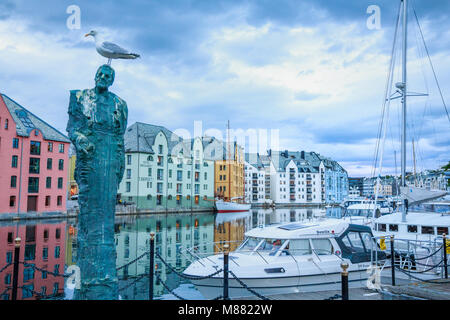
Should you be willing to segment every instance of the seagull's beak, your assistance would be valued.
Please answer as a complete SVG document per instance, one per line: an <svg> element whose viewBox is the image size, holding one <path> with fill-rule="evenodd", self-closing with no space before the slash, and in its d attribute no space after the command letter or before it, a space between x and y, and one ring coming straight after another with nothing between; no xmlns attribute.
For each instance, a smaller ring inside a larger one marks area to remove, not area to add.
<svg viewBox="0 0 450 320"><path fill-rule="evenodd" d="M86 33L88 34L85 34L85 38L86 37L90 36L90 33Z"/></svg>

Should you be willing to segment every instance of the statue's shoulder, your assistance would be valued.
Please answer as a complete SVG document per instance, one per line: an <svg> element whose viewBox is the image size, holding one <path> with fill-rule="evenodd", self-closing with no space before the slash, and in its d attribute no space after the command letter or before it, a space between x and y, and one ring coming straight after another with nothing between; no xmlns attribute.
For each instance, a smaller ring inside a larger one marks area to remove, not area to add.
<svg viewBox="0 0 450 320"><path fill-rule="evenodd" d="M126 108L127 106L126 101L121 98L118 96L111 92L110 93L111 97L112 97L114 102L116 106Z"/></svg>
<svg viewBox="0 0 450 320"><path fill-rule="evenodd" d="M95 93L93 89L86 89L82 90L70 90L70 101L69 112L73 114L78 113L84 113L85 105L87 101L92 100L92 98L95 94Z"/></svg>
<svg viewBox="0 0 450 320"><path fill-rule="evenodd" d="M91 97L95 95L95 93L94 89L85 89L83 90L70 90L70 96L71 102L73 102L82 103L84 99L88 98L86 97Z"/></svg>

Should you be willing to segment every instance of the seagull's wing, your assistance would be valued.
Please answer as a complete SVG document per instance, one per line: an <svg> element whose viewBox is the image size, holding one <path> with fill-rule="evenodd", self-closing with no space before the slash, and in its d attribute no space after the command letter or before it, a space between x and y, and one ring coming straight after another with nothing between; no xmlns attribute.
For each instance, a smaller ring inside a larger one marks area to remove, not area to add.
<svg viewBox="0 0 450 320"><path fill-rule="evenodd" d="M129 51L113 43L109 42L103 42L101 45L102 49L103 49L112 53L119 54L129 54Z"/></svg>

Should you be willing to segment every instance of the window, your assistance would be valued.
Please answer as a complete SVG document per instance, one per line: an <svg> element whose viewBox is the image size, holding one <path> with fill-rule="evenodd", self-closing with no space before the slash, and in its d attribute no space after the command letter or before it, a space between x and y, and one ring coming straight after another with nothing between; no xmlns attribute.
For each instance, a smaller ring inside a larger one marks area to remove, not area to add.
<svg viewBox="0 0 450 320"><path fill-rule="evenodd" d="M23 285L22 288L22 297L23 299L30 298L33 296L34 286L35 285L31 284L29 285Z"/></svg>
<svg viewBox="0 0 450 320"><path fill-rule="evenodd" d="M47 169L50 170L52 169L52 160L53 159L49 158L47 160Z"/></svg>
<svg viewBox="0 0 450 320"><path fill-rule="evenodd" d="M309 240L307 239L302 239L300 240L290 240L287 248L285 249L288 249L290 254L298 256L311 254L312 252Z"/></svg>
<svg viewBox="0 0 450 320"><path fill-rule="evenodd" d="M6 263L12 263L13 256L13 252L12 251L8 251L6 254Z"/></svg>
<svg viewBox="0 0 450 320"><path fill-rule="evenodd" d="M56 246L55 248L54 257L56 258L60 258L60 246Z"/></svg>
<svg viewBox="0 0 450 320"><path fill-rule="evenodd" d="M396 224L390 224L389 227L389 231L396 232L398 231L398 225Z"/></svg>
<svg viewBox="0 0 450 320"><path fill-rule="evenodd" d="M61 235L61 230L59 227L57 230L56 228L55 237L56 239L60 239Z"/></svg>
<svg viewBox="0 0 450 320"><path fill-rule="evenodd" d="M157 179L159 180L163 180L163 169L157 169Z"/></svg>
<svg viewBox="0 0 450 320"><path fill-rule="evenodd" d="M421 228L422 234L434 234L434 227L430 226L422 226Z"/></svg>
<svg viewBox="0 0 450 320"><path fill-rule="evenodd" d="M41 143L37 141L31 141L30 144L30 154L35 155L40 155L40 153Z"/></svg>
<svg viewBox="0 0 450 320"><path fill-rule="evenodd" d="M5 285L11 284L11 274L7 274L4 279L4 284L7 284Z"/></svg>
<svg viewBox="0 0 450 320"><path fill-rule="evenodd" d="M343 243L346 245L351 252L364 252L364 246L360 236L358 232L354 232L350 231L346 236L342 238Z"/></svg>
<svg viewBox="0 0 450 320"><path fill-rule="evenodd" d="M127 165L131 165L132 157L131 155L127 155Z"/></svg>
<svg viewBox="0 0 450 320"><path fill-rule="evenodd" d="M152 168L150 168L152 167L148 168L148 176L151 177L152 177Z"/></svg>
<svg viewBox="0 0 450 320"><path fill-rule="evenodd" d="M36 245L34 244L28 244L26 245L25 246L24 259L27 260L34 260L35 258L35 253Z"/></svg>
<svg viewBox="0 0 450 320"><path fill-rule="evenodd" d="M60 177L58 179L58 189L62 189L63 187L63 179L64 178Z"/></svg>
<svg viewBox="0 0 450 320"><path fill-rule="evenodd" d="M38 193L39 191L39 178L35 177L29 177L28 182L28 192L31 193Z"/></svg>
<svg viewBox="0 0 450 320"><path fill-rule="evenodd" d="M58 196L57 199L57 206L61 206L62 204L62 196Z"/></svg>
<svg viewBox="0 0 450 320"><path fill-rule="evenodd" d="M11 176L11 180L10 185L11 188L16 188L17 184L17 176Z"/></svg>
<svg viewBox="0 0 450 320"><path fill-rule="evenodd" d="M58 169L60 170L64 170L64 161L63 159L59 159L58 165Z"/></svg>
<svg viewBox="0 0 450 320"><path fill-rule="evenodd" d="M163 183L157 183L157 191L158 193L162 193L163 185Z"/></svg>
<svg viewBox="0 0 450 320"><path fill-rule="evenodd" d="M448 235L448 227L437 227L437 233L438 235L442 235L444 234Z"/></svg>
<svg viewBox="0 0 450 320"><path fill-rule="evenodd" d="M159 145L158 148L159 154L162 154L163 152L163 145Z"/></svg>
<svg viewBox="0 0 450 320"><path fill-rule="evenodd" d="M168 177L171 178L172 178L172 172L171 168L168 172Z"/></svg>
<svg viewBox="0 0 450 320"><path fill-rule="evenodd" d="M333 251L333 247L329 239L313 239L311 240L314 251L317 255L328 255L333 254L334 250Z"/></svg>
<svg viewBox="0 0 450 320"><path fill-rule="evenodd" d="M204 175L204 179L207 180L207 172L205 172Z"/></svg>
<svg viewBox="0 0 450 320"><path fill-rule="evenodd" d="M148 156L147 161L153 161L153 157L152 156Z"/></svg>
<svg viewBox="0 0 450 320"><path fill-rule="evenodd" d="M386 230L386 224L378 224L378 231L382 231L385 232Z"/></svg>
<svg viewBox="0 0 450 320"><path fill-rule="evenodd" d="M46 188L49 189L51 188L51 177L46 177Z"/></svg>
<svg viewBox="0 0 450 320"><path fill-rule="evenodd" d="M19 139L17 138L13 138L13 148L17 149L19 146Z"/></svg>
<svg viewBox="0 0 450 320"><path fill-rule="evenodd" d="M59 153L64 153L64 144L59 144Z"/></svg>
<svg viewBox="0 0 450 320"><path fill-rule="evenodd" d="M30 158L29 169L29 173L32 174L39 174L40 172L40 159L38 158Z"/></svg>
<svg viewBox="0 0 450 320"><path fill-rule="evenodd" d="M8 244L12 244L13 242L13 232L8 232L7 238Z"/></svg>
<svg viewBox="0 0 450 320"><path fill-rule="evenodd" d="M127 179L131 179L131 169L127 169L126 179L127 177Z"/></svg>
<svg viewBox="0 0 450 320"><path fill-rule="evenodd" d="M4 126L5 130L8 130L9 122L9 120L7 119L5 119L5 128Z"/></svg>
<svg viewBox="0 0 450 320"><path fill-rule="evenodd" d="M53 152L53 144L54 143L50 142L48 144L48 152Z"/></svg>
<svg viewBox="0 0 450 320"><path fill-rule="evenodd" d="M131 182L126 182L126 192L130 192L131 190Z"/></svg>
<svg viewBox="0 0 450 320"><path fill-rule="evenodd" d="M417 233L417 226L415 225L408 225L407 227L407 231L410 233Z"/></svg>
<svg viewBox="0 0 450 320"><path fill-rule="evenodd" d="M44 247L43 250L42 254L43 260L48 260L48 247Z"/></svg>
<svg viewBox="0 0 450 320"><path fill-rule="evenodd" d="M17 168L18 164L18 156L14 155L12 157L12 168Z"/></svg>
<svg viewBox="0 0 450 320"><path fill-rule="evenodd" d="M50 196L46 196L45 199L45 206L50 206L50 201L51 197Z"/></svg>

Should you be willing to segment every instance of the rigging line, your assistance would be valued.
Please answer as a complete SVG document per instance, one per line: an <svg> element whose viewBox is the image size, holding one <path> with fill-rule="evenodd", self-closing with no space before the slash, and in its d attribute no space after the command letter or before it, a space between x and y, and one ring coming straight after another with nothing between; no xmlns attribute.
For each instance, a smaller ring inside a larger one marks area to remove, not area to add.
<svg viewBox="0 0 450 320"><path fill-rule="evenodd" d="M413 8L413 10L420 33L424 46L433 74L440 96L446 112L447 117L450 123L450 117L443 95L442 91L437 78L431 58L429 54L428 48L425 41L421 27L416 13L415 8Z"/></svg>
<svg viewBox="0 0 450 320"><path fill-rule="evenodd" d="M386 106L387 98L390 103L390 94L392 86L393 76L393 72L395 64L395 51L397 42L397 38L400 21L401 10L403 2L400 2L399 7L395 29L393 42L391 54L390 65L387 79L386 84L384 97L382 105L383 105L382 110L382 115L380 120L378 133L377 138L376 146L374 152L374 159L372 173L372 177L374 177L376 172L376 167L378 160L378 156L381 136Z"/></svg>

